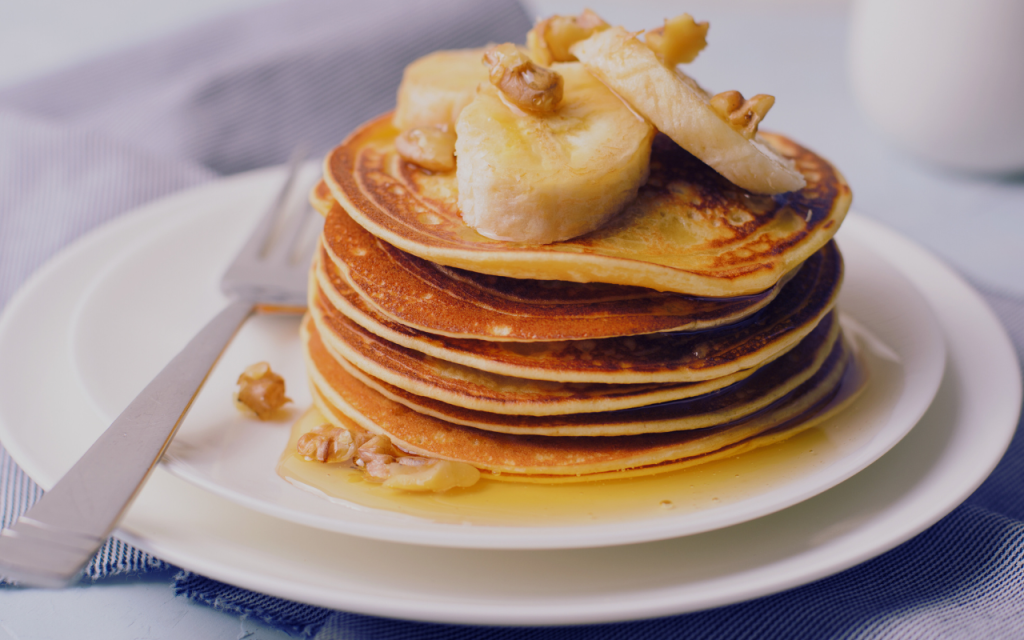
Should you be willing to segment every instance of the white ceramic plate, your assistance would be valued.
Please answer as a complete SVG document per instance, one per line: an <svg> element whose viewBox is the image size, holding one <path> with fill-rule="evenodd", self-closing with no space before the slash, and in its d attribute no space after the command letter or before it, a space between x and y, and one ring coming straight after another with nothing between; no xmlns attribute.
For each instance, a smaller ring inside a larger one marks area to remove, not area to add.
<svg viewBox="0 0 1024 640"><path fill-rule="evenodd" d="M873 252L854 233L843 242L847 273L840 301L848 333L859 340L869 372L869 389L855 405L817 430L813 445L771 463L735 465L743 477L728 483L715 482L705 496L688 489L669 511L655 507L664 494L647 498L653 508L623 516L618 508L590 500L576 520L566 516L556 523L525 525L511 517L495 523L493 513L476 515L467 508L456 521L433 521L388 511L330 502L284 482L273 469L288 437L287 425L262 423L239 414L231 401L238 374L250 363L267 360L292 383L290 390L299 408L311 405L303 371L297 318L261 317L247 324L218 364L166 455L165 463L171 472L210 491L264 513L311 526L381 540L466 548L581 548L652 541L703 532L747 521L789 506L828 489L866 467L902 439L930 405L942 375L946 353L940 331L927 302L900 273ZM184 211L136 240L112 260L84 294L71 322L71 351L78 377L105 420L111 422L199 327L227 303L218 291L218 280L258 209L239 206L250 185L243 179L220 191L220 209L212 197L204 209ZM707 481L701 468L675 479L682 485ZM252 183L265 181L255 174Z"/></svg>
<svg viewBox="0 0 1024 640"><path fill-rule="evenodd" d="M912 432L876 463L825 493L768 516L717 531L656 542L604 548L549 551L441 549L376 541L312 528L249 510L158 469L120 525L120 537L169 561L226 582L299 601L377 615L459 623L538 624L597 622L664 615L726 604L782 590L834 573L885 551L928 527L967 497L990 472L1006 448L1017 421L1021 387L1012 345L982 299L942 264L915 245L865 219L851 215L842 236L870 238L874 249L908 278L934 308L949 349L949 362L936 400ZM193 210L220 211L228 199L240 207L259 207L270 198L281 175L273 171L244 176L156 203L86 237L38 272L12 301L0 323L0 438L19 464L46 489L56 481L106 425L78 383L66 338L84 289L110 263L110 256L144 237L155 221Z"/></svg>

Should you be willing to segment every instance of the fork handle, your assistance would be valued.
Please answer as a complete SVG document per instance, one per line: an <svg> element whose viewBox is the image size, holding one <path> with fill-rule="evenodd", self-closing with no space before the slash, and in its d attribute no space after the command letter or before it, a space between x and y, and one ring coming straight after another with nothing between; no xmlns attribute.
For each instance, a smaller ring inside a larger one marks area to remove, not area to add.
<svg viewBox="0 0 1024 640"><path fill-rule="evenodd" d="M142 391L51 490L44 496L10 528L0 532L0 574L25 586L57 587L66 585L75 578L107 538L165 451L213 367L244 321L254 312L255 304L245 301L234 301L209 322Z"/></svg>

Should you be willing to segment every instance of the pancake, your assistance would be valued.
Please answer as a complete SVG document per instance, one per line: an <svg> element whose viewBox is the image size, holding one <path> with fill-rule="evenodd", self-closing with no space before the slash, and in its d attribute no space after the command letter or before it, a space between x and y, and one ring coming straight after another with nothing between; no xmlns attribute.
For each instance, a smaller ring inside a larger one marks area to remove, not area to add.
<svg viewBox="0 0 1024 640"><path fill-rule="evenodd" d="M337 273L315 268L319 289L310 293L312 299L318 295L325 303L323 328L328 329L355 324L385 340L432 357L495 374L519 378L579 383L637 384L702 381L717 378L760 365L785 352L806 336L833 307L842 279L842 259L834 243L830 243L810 258L770 305L740 323L694 333L669 332L596 340L514 343L440 337L406 327L380 316L357 295Z"/></svg>
<svg viewBox="0 0 1024 640"><path fill-rule="evenodd" d="M702 429L736 421L764 408L781 398L811 377L823 363L839 337L840 331L834 314L830 314L815 330L785 355L758 369L745 379L714 392L687 399L641 406L626 410L547 416L521 415L470 410L439 401L437 397L416 395L365 373L334 350L326 335L316 332L328 352L351 375L389 399L398 402L419 412L457 424L500 433L554 436L611 436Z"/></svg>
<svg viewBox="0 0 1024 640"><path fill-rule="evenodd" d="M504 376L445 361L390 342L351 322L329 320L318 295L310 305L310 314L321 327L321 335L333 353L371 375L408 392L472 410L505 413L511 415L551 415L618 410L682 399L709 393L743 379L754 372L752 368L701 382L636 384L567 383Z"/></svg>
<svg viewBox="0 0 1024 640"><path fill-rule="evenodd" d="M316 406L331 423L345 427L353 423L373 433L387 435L397 447L413 454L465 462L494 474L547 475L583 480L589 475L652 467L695 457L702 457L741 443L755 443L757 438L796 420L805 421L798 427L805 428L813 424L808 419L831 399L838 389L849 359L849 353L842 341L837 342L825 362L811 378L771 406L744 419L731 424L691 431L600 437L531 436L495 433L458 425L420 413L387 398L350 375L327 351L314 331L305 331L303 337Z"/></svg>
<svg viewBox="0 0 1024 640"><path fill-rule="evenodd" d="M481 273L518 278L611 283L707 297L732 297L764 292L827 243L843 221L851 199L850 189L838 171L822 158L782 136L762 133L764 140L794 164L807 180L807 188L770 197L752 194L733 185L663 135L656 136L652 152L650 178L635 200L617 217L598 231L566 241L544 245L504 242L483 237L463 222L458 211L455 173L432 173L402 161L393 148L397 132L388 113L360 127L325 159L324 179L334 197L355 221L377 237L402 250L435 263Z"/></svg>
<svg viewBox="0 0 1024 640"><path fill-rule="evenodd" d="M397 249L364 230L336 203L329 210L323 231L323 246L331 262L352 289L379 314L398 324L438 335L499 341L545 341L604 338L667 331L693 331L734 323L764 307L779 293L782 282L759 294L725 299L700 298L619 285L521 279L485 275L437 265Z"/></svg>

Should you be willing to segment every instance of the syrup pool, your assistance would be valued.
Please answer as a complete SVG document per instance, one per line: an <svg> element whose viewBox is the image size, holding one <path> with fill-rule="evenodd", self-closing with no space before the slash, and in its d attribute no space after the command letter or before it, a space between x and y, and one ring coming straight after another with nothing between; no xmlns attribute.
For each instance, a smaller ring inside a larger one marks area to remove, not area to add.
<svg viewBox="0 0 1024 640"><path fill-rule="evenodd" d="M363 479L363 473L344 464L331 465L306 461L294 451L298 436L326 421L314 407L305 413L292 427L290 438L278 463L277 474L294 485L339 504L339 508L388 510L437 522L487 526L560 526L649 519L714 509L762 495L778 487L800 481L820 469L863 448L884 425L893 399L902 392L902 366L894 352L846 319L843 330L858 354L837 397L825 411L837 410L824 421L784 441L729 458L650 476L563 484L526 484L485 478L473 487L440 493L413 493L389 489Z"/></svg>

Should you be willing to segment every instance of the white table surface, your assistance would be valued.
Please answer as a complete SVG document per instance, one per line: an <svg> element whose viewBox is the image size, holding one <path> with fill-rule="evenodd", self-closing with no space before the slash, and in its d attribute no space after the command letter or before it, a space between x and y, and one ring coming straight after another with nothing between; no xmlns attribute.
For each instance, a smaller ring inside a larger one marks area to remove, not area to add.
<svg viewBox="0 0 1024 640"><path fill-rule="evenodd" d="M933 250L979 285L998 292L1024 297L1024 178L996 179L951 174L922 164L891 147L859 113L847 83L845 51L848 6L843 0L696 0L682 8L712 24L708 48L689 70L703 85L716 91L735 88L747 95L769 92L778 98L764 128L785 132L829 158L843 171L854 190L854 208L897 229ZM255 621L242 619L172 596L169 574L154 574L141 579L108 580L100 584L60 590L0 590L0 640L29 640L59 638L118 640L137 639L247 638L253 640L274 640L291 637ZM171 3L152 0L5 0L0 10L0 88L80 60L153 38L212 16L268 0L181 0ZM634 28L650 27L680 10L680 3L655 0L591 0L528 0L531 14L574 13L589 5L611 22Z"/></svg>

